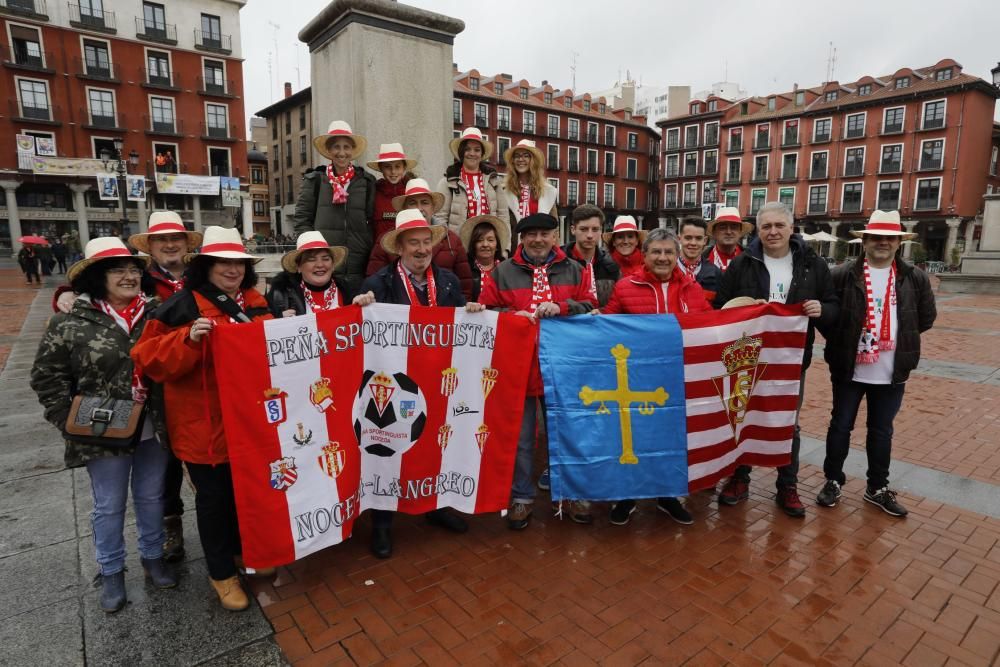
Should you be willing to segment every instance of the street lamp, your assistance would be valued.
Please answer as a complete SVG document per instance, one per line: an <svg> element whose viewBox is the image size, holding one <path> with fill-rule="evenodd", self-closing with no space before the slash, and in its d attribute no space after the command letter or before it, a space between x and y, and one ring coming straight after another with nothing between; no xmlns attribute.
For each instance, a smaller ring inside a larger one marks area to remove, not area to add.
<svg viewBox="0 0 1000 667"><path fill-rule="evenodd" d="M992 77L992 81L994 86L1000 88L1000 62L998 62L997 66L991 70Z"/></svg>
<svg viewBox="0 0 1000 667"><path fill-rule="evenodd" d="M122 152L124 148L124 142L121 137L117 137L113 140L114 154L106 148L101 150L100 158L107 172L117 174L119 200L121 208L121 236L126 236L128 221L126 205L126 196L128 165L135 167L139 162L139 154L133 149L128 154L127 163Z"/></svg>

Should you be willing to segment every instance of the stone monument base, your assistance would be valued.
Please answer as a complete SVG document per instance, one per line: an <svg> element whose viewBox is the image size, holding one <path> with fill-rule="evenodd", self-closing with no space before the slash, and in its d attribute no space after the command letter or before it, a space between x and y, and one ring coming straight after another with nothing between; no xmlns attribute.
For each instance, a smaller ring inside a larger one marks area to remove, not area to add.
<svg viewBox="0 0 1000 667"><path fill-rule="evenodd" d="M944 273L938 275L940 282L940 292L954 294L993 294L1000 295L1000 275L994 275L963 273Z"/></svg>

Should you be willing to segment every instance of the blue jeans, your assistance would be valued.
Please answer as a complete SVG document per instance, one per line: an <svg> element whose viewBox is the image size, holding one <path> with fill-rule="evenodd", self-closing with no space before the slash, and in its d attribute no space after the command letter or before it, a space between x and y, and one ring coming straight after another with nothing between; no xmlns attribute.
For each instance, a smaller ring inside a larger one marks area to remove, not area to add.
<svg viewBox="0 0 1000 667"><path fill-rule="evenodd" d="M90 477L95 508L91 515L97 561L102 575L110 575L124 570L126 554L123 531L130 479L138 534L139 551L142 558L155 559L163 556L163 493L167 451L154 437L141 442L131 456L111 456L95 459L85 463Z"/></svg>
<svg viewBox="0 0 1000 667"><path fill-rule="evenodd" d="M842 485L846 482L843 466L850 449L850 439L862 398L867 398L867 423L866 450L868 462L867 477L868 490L876 491L888 485L894 419L901 406L905 388L904 384L875 385L851 381L833 383L833 402L831 420L826 440L826 454L824 462L824 474L826 479L836 481Z"/></svg>
<svg viewBox="0 0 1000 667"><path fill-rule="evenodd" d="M536 438L536 428L538 419L545 419L544 397L526 396L518 443L511 494L513 503L532 504L536 494L533 465L534 453Z"/></svg>

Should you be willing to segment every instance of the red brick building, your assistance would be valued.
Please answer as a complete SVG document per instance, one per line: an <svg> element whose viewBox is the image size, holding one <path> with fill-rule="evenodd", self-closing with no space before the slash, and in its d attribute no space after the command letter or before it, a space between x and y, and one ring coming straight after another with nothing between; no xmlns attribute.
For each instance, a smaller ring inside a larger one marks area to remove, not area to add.
<svg viewBox="0 0 1000 667"><path fill-rule="evenodd" d="M977 233L975 226L987 189L1000 190L993 116L999 90L982 79L963 73L960 64L947 58L928 68L902 68L888 76L865 76L851 83L829 82L820 86L733 101L715 98L691 101L688 114L660 122L663 151L663 214L670 219L702 214L702 203L721 203L737 207L750 220L765 201L782 200L791 207L801 231L829 230L846 239L848 229L860 227L875 209L898 209L907 228L916 231L930 258L951 262L951 248L971 247Z"/></svg>
<svg viewBox="0 0 1000 667"><path fill-rule="evenodd" d="M219 197L156 194L152 179L156 170L187 174L248 177L239 14L246 0L176 0L166 3L115 0L68 2L37 0L0 1L0 79L9 99L0 110L0 140L8 147L0 152L0 183L6 191L5 208L0 211L0 244L9 245L12 234L42 233L50 236L76 230L82 238L121 233L119 204L98 198L93 163L78 177L41 175L19 160L14 135L32 135L43 140L45 154L62 158L97 158L119 138L124 140L123 154L138 153L138 164L129 171L148 177L146 201L129 203L132 233L145 223L147 207L177 209L192 226L235 223L238 208L223 209Z"/></svg>
<svg viewBox="0 0 1000 667"><path fill-rule="evenodd" d="M495 161L501 171L506 171L502 152L522 139L531 139L546 156L546 177L559 190L559 216L567 216L577 204L590 203L600 206L611 219L619 214L633 215L646 228L657 227L659 136L646 125L644 116L633 116L630 109L612 109L605 99L553 88L546 80L536 87L526 80L515 81L510 75L483 76L476 69L460 73L456 68L454 75L453 121L456 137L464 127L477 126L496 147Z"/></svg>

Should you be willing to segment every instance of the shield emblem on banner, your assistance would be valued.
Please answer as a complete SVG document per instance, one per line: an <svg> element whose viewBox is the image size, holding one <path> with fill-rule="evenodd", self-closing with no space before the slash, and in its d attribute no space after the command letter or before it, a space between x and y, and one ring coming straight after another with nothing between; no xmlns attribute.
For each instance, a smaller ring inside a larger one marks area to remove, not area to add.
<svg viewBox="0 0 1000 667"><path fill-rule="evenodd" d="M265 416L268 423L275 426L284 422L287 418L286 403L287 393L277 388L270 388L264 391L264 399L263 403L265 412Z"/></svg>

